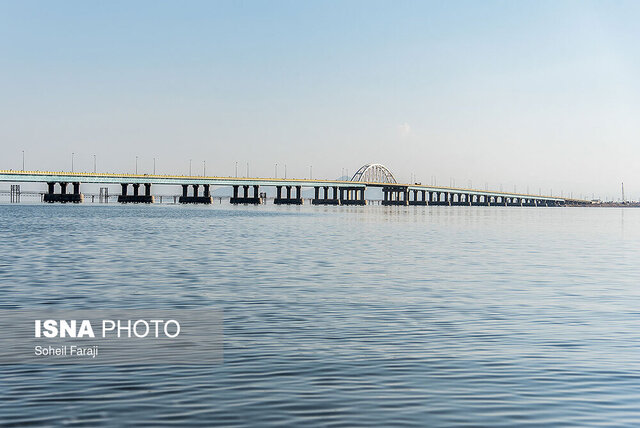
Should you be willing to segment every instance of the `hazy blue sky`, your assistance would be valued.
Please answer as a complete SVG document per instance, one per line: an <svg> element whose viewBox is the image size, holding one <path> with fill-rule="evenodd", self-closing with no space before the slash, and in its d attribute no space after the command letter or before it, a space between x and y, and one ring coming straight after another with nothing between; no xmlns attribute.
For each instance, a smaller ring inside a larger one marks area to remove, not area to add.
<svg viewBox="0 0 640 428"><path fill-rule="evenodd" d="M21 151L25 149L27 169L69 170L73 151L77 170L93 170L93 154L97 154L99 171L133 171L136 154L141 172L150 172L154 155L161 173L188 173L189 158L199 172L204 159L211 175L232 175L237 160L242 175L249 161L251 175L274 176L274 164L287 165L289 176L306 177L312 164L314 177L336 178L344 168L352 173L365 162L383 162L404 182L413 174L425 184L435 175L439 184L465 186L498 188L539 191L617 196L622 179L632 197L640 198L640 2L538 1L463 2L443 1L201 1L22 1L0 2L0 132L1 168L21 169Z"/></svg>

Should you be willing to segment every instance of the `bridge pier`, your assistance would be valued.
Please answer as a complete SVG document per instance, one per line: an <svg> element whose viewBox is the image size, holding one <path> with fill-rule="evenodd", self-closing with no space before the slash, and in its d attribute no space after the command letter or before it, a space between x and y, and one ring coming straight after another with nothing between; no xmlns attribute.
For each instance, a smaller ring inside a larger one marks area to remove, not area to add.
<svg viewBox="0 0 640 428"><path fill-rule="evenodd" d="M145 183L144 185L145 191L143 196L139 194L140 183L136 183L132 184L133 190L133 195L128 195L128 183L121 183L121 194L118 198L118 202L123 203L154 203L154 198L151 194L151 183Z"/></svg>
<svg viewBox="0 0 640 428"><path fill-rule="evenodd" d="M359 188L340 187L340 205L366 205L365 194L365 187Z"/></svg>
<svg viewBox="0 0 640 428"><path fill-rule="evenodd" d="M463 203L463 194L461 193L451 193L450 205L455 206L467 206L468 204L465 200Z"/></svg>
<svg viewBox="0 0 640 428"><path fill-rule="evenodd" d="M338 187L336 186L331 187L333 194L332 198L329 197L329 186L315 186L315 196L311 203L314 205L340 205L340 200L338 197ZM320 196L320 189L322 189L322 199Z"/></svg>
<svg viewBox="0 0 640 428"><path fill-rule="evenodd" d="M282 197L282 186L276 186L276 197L274 200L274 204L281 205L303 205L301 186L295 186L296 190L296 194L295 197L292 197L292 186L284 186L286 189L286 197Z"/></svg>
<svg viewBox="0 0 640 428"><path fill-rule="evenodd" d="M235 204L261 204L261 200L259 196L259 185L253 185L253 197L249 196L249 189L250 185L243 185L243 196L239 196L239 185L233 185L233 195L230 199L230 203Z"/></svg>
<svg viewBox="0 0 640 428"><path fill-rule="evenodd" d="M471 202L471 206L487 206L488 204L488 200L486 195L472 195Z"/></svg>
<svg viewBox="0 0 640 428"><path fill-rule="evenodd" d="M430 194L430 198L429 205L449 205L448 199L448 195L446 192L432 191L434 192L429 192Z"/></svg>
<svg viewBox="0 0 640 428"><path fill-rule="evenodd" d="M425 198L426 191L424 190L417 190L413 189L408 191L409 198L408 201L408 205L414 205L425 206L429 204ZM421 196L421 198L418 197L419 193Z"/></svg>
<svg viewBox="0 0 640 428"><path fill-rule="evenodd" d="M189 184L182 184L182 195L179 199L179 203L186 204L212 204L213 200L210 194L210 184L203 184L204 191L204 195L202 196L199 195L199 184L187 185ZM193 188L191 197L188 193L189 186Z"/></svg>
<svg viewBox="0 0 640 428"><path fill-rule="evenodd" d="M507 198L507 206L522 206L522 200L521 198L513 197L509 197L511 198Z"/></svg>
<svg viewBox="0 0 640 428"><path fill-rule="evenodd" d="M80 191L80 182L73 182L73 193L67 194L67 182L60 182L60 193L58 194L55 193L55 182L48 182L48 192L44 196L43 201L48 203L59 202L64 203L68 202L79 203L84 201L84 195Z"/></svg>
<svg viewBox="0 0 640 428"><path fill-rule="evenodd" d="M409 192L407 187L399 186L383 186L383 198L382 205L388 206L393 205L405 205L405 206L409 204L408 196Z"/></svg>

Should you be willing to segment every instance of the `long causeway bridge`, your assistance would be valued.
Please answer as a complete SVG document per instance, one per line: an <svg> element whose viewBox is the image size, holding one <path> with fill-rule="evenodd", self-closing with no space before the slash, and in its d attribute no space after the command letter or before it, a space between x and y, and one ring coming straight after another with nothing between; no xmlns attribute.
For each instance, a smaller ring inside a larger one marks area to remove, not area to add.
<svg viewBox="0 0 640 428"><path fill-rule="evenodd" d="M82 202L84 198L81 189L81 184L88 183L120 186L119 203L154 203L151 186L168 185L182 185L182 194L179 198L180 203L212 204L211 187L230 186L233 192L230 202L234 204L260 204L264 202L259 188L270 187L275 188L275 204L299 205L303 203L302 189L314 189L313 205L366 205L365 192L367 188L381 188L383 196L382 205L412 205L479 206L553 206L588 205L589 201L559 197L448 187L429 186L418 183L410 184L398 183L392 173L382 164L367 164L360 168L350 180L341 181L333 180L283 179L269 178L245 178L161 175L24 171L0 170L0 182L34 182L46 184L45 202Z"/></svg>

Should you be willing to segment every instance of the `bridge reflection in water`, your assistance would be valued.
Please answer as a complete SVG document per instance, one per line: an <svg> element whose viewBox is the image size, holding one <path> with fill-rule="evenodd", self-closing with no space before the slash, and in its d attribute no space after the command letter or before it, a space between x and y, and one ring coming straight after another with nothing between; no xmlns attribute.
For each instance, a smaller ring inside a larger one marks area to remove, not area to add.
<svg viewBox="0 0 640 428"><path fill-rule="evenodd" d="M26 182L46 183L47 190L42 199L46 202L82 202L84 197L80 190L81 183L87 183L119 185L121 190L118 201L124 203L153 203L155 199L151 192L152 185L182 185L182 194L179 198L180 203L212 204L211 186L231 186L233 195L230 199L231 204L260 204L265 202L264 193L260 193L260 187L274 187L276 195L273 203L281 205L299 205L303 203L302 189L314 188L313 205L366 205L365 192L367 188L381 188L383 197L381 205L425 205L468 206L545 206L588 205L590 201L558 197L446 187L399 183L388 169L380 164L367 164L360 168L350 180L324 180L216 177L159 175L21 171L0 171L0 181L13 183Z"/></svg>

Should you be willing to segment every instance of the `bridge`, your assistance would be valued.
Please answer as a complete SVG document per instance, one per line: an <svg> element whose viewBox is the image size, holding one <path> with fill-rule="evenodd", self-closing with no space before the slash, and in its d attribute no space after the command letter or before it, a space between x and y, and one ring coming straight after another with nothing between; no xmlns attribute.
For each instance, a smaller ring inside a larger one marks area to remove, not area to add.
<svg viewBox="0 0 640 428"><path fill-rule="evenodd" d="M418 183L398 183L392 173L383 164L366 164L359 169L350 180L330 180L222 177L210 176L196 176L67 172L53 172L0 170L0 182L22 183L33 182L46 184L46 190L42 197L45 202L70 202L79 203L85 200L80 188L83 183L118 185L121 191L117 201L124 203L154 203L154 197L151 192L151 186L182 185L182 194L179 198L180 203L212 204L211 186L232 187L233 196L229 199L232 204L258 204L265 203L259 188L271 187L276 189L275 204L298 205L303 204L302 189L314 189L313 205L366 205L365 192L366 188L381 188L383 196L382 205L402 205L491 206L547 206L588 205L589 201L558 197L450 187L429 186Z"/></svg>

